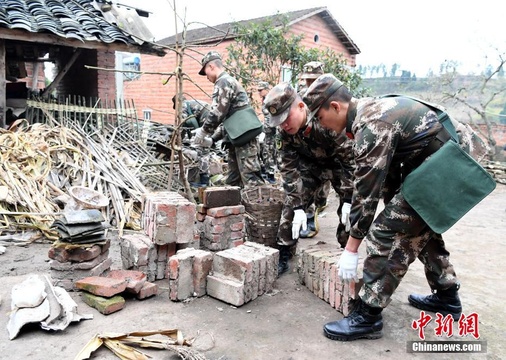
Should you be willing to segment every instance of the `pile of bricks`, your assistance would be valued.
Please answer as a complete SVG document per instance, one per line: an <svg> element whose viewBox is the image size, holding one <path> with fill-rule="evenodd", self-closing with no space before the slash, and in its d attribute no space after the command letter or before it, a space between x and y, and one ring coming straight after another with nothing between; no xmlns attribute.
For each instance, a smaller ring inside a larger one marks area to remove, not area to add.
<svg viewBox="0 0 506 360"><path fill-rule="evenodd" d="M117 270L112 270L105 276L93 276L84 278L76 281L75 285L77 289L82 290L81 294L84 302L90 306L95 308L101 313L106 315L120 310L124 308L126 302L124 297L129 296L134 297L140 300L156 295L158 292L158 285L147 281L147 277L144 273L139 271Z"/></svg>
<svg viewBox="0 0 506 360"><path fill-rule="evenodd" d="M172 244L176 246L181 245L184 247L189 244L193 247L194 237L194 228L196 205L181 195L176 192L167 191L169 192L160 192L148 193L143 196L143 209L142 222L145 232L154 244L158 246Z"/></svg>
<svg viewBox="0 0 506 360"><path fill-rule="evenodd" d="M168 258L180 249L189 248L199 248L200 237L195 232L195 221L196 205L191 202L176 192L156 192L143 195L143 214L142 223L144 227L144 233L138 232L125 234L120 237L120 244L123 269L141 270L147 275L148 281L152 281L167 278L167 264Z"/></svg>
<svg viewBox="0 0 506 360"><path fill-rule="evenodd" d="M180 250L174 255L169 258L168 266L169 290L169 298L174 301L181 301L191 297L199 297L206 295L207 279L212 266L213 256L212 252L199 249L188 248Z"/></svg>
<svg viewBox="0 0 506 360"><path fill-rule="evenodd" d="M317 244L302 250L299 257L298 272L300 282L321 299L327 302L338 311L346 316L350 314L358 298L358 294L363 282L363 259L359 257L358 272L359 283L341 281L338 275L338 261L344 249L338 249L336 245L322 244Z"/></svg>
<svg viewBox="0 0 506 360"><path fill-rule="evenodd" d="M200 247L212 251L219 251L231 248L239 245L244 242L244 216L245 210L243 205L241 205L241 195L239 187L227 186L222 187L213 187L205 188L201 194L201 203L196 207L197 214L196 230L200 238Z"/></svg>
<svg viewBox="0 0 506 360"><path fill-rule="evenodd" d="M113 260L109 257L110 239L108 239L100 242L87 244L75 244L60 242L55 242L50 248L48 252L50 270L50 274L54 285L59 286L68 291L72 291L77 280L91 276L99 276L107 272L110 268Z"/></svg>
<svg viewBox="0 0 506 360"><path fill-rule="evenodd" d="M247 241L242 245L215 253L213 258L211 274L207 278L207 293L208 295L235 306L240 306L253 300L267 292L271 291L277 276L279 257L279 250L252 242Z"/></svg>

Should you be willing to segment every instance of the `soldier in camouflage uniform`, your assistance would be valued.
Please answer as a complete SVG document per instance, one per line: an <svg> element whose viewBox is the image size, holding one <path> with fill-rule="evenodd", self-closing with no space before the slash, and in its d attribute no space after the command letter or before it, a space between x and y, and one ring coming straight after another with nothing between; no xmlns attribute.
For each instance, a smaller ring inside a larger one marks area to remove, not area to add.
<svg viewBox="0 0 506 360"><path fill-rule="evenodd" d="M270 89L269 83L261 81L263 82L259 82L257 89L260 96L262 100L262 111L264 118L263 126L263 130L265 135L263 144L262 149L262 157L265 169L267 180L271 183L275 183L276 159L276 148L275 143L276 127L271 125L270 114L264 105L264 100Z"/></svg>
<svg viewBox="0 0 506 360"><path fill-rule="evenodd" d="M202 127L197 130L192 140L194 144L201 144L206 141L227 117L235 111L251 106L249 100L247 93L239 82L225 71L220 54L214 51L210 51L202 59L202 67L198 75L206 75L208 80L214 84L211 109ZM233 186L247 187L261 185L265 183L261 175L261 167L259 157L260 149L258 139L254 138L244 145L239 147L233 146L225 133L223 141L228 147L228 171L226 183Z"/></svg>
<svg viewBox="0 0 506 360"><path fill-rule="evenodd" d="M325 181L316 191L314 197L314 201L307 209L307 230L301 230L300 235L301 238L313 238L318 232L317 219L318 215L327 205L327 201L331 186L331 181ZM302 97L307 89L318 77L324 73L324 63L317 61L312 61L305 64L300 78L305 82L301 85L298 90L299 95Z"/></svg>
<svg viewBox="0 0 506 360"><path fill-rule="evenodd" d="M303 99L319 123L338 132L345 130L348 136L354 139L355 168L350 237L339 263L339 276L346 281L357 281L358 248L363 238L367 239L367 256L364 263L363 282L358 305L350 315L339 321L330 322L323 327L325 335L334 340L376 339L382 336L383 323L381 313L388 305L394 292L413 261L417 258L424 264L426 278L433 294L426 296L413 294L408 297L410 304L422 310L437 312L457 320L461 316L462 308L458 294L459 284L441 234L435 233L405 199L400 187L406 175L442 146L450 137L431 107L407 97L353 98L348 89L332 74L323 74L311 85ZM487 147L468 126L453 121L456 126L461 147L478 161L487 154ZM376 208L381 198L386 206L375 219Z"/></svg>
<svg viewBox="0 0 506 360"><path fill-rule="evenodd" d="M313 203L316 190L327 180L331 182L341 201L337 212L340 217L343 204L351 202L353 164L352 141L344 135L325 129L317 123L310 121L309 113L300 96L289 83L280 83L270 91L265 100L265 106L271 114L271 124L279 126L277 134L277 147L279 155L279 167L286 196L279 227L277 242L280 252L278 274L280 275L288 270L288 261L297 243L301 226L304 231L306 227L306 211L309 205ZM345 224L340 224L337 231L338 241L342 239L346 240L347 236L339 236L345 229ZM346 243L340 243L343 248Z"/></svg>
<svg viewBox="0 0 506 360"><path fill-rule="evenodd" d="M183 97L181 113L183 133L190 139L192 136L191 132L201 127L206 119L210 109L210 105L204 101L196 100L187 100ZM210 148L213 144L213 142L208 140L199 146L194 146L194 152L187 154L199 163L199 181L189 183L195 187L201 187L209 185L209 178ZM174 110L176 105L176 95L172 99Z"/></svg>

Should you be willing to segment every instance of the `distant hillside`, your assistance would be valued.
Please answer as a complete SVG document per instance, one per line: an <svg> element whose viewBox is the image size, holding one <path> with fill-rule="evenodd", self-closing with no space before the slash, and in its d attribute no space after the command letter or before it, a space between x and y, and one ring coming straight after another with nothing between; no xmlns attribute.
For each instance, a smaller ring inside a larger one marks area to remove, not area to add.
<svg viewBox="0 0 506 360"><path fill-rule="evenodd" d="M362 87L369 89L369 94L372 96L387 94L404 94L420 98L443 105L453 117L463 122L470 122L470 115L474 122L478 123L482 122L478 114L470 109L466 106L453 100L443 101L443 91L442 78L438 77L410 79L403 79L399 77L384 77L382 78L364 78L362 81ZM456 92L460 89L473 89L468 96L467 102L471 104L477 108L481 109L480 103L488 101L489 97L480 94L480 87L483 83L480 77L476 76L460 76L449 85L445 85L446 92ZM501 93L501 89L505 89L487 108L487 114L490 121L500 123L500 119L499 115L503 109L506 103L506 79L498 79L487 83L487 95L492 91ZM502 118L502 122L506 124L506 119Z"/></svg>

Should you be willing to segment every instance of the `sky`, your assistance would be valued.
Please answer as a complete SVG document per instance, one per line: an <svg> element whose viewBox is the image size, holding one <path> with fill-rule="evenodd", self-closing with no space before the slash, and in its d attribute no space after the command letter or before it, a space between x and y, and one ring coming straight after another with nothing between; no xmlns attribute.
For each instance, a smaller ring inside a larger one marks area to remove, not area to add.
<svg viewBox="0 0 506 360"><path fill-rule="evenodd" d="M506 1L482 0L478 2L464 2L460 0L426 0L417 2L406 0L303 0L256 0L250 1L210 0L113 0L122 4L134 6L153 12L145 22L157 41L176 33L173 6L174 2L179 16L186 19L186 23L197 23L192 28L254 18L284 12L326 6L334 18L343 28L361 51L357 58L357 65L373 65L386 64L388 71L394 63L399 64L401 68L424 77L430 69L438 74L440 66L444 61L456 61L459 65L459 70L464 73L476 72L485 69L487 65L497 65L499 55L506 56L506 33L505 29L506 9ZM178 23L178 32L182 29L182 23Z"/></svg>

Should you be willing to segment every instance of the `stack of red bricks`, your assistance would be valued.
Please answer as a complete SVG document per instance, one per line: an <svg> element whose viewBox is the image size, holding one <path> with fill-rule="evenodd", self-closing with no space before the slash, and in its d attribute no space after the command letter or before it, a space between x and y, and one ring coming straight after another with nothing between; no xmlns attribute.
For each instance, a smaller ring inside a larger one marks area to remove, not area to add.
<svg viewBox="0 0 506 360"><path fill-rule="evenodd" d="M279 250L260 244L247 241L242 245L215 253L213 258L211 274L207 278L207 294L225 302L236 306L240 306L253 300L267 292L271 291L277 276L279 257Z"/></svg>
<svg viewBox="0 0 506 360"><path fill-rule="evenodd" d="M174 254L180 249L189 248L199 248L199 237L195 232L195 221L196 205L191 202L176 192L156 192L143 195L143 213L142 223L144 227L144 233L132 233L121 236L120 241L123 269L132 269L142 271L147 275L148 281L152 281L167 278L167 265L168 257Z"/></svg>
<svg viewBox="0 0 506 360"><path fill-rule="evenodd" d="M112 270L105 276L93 276L84 278L76 281L75 285L77 289L82 290L82 300L90 306L95 308L101 313L106 315L123 309L125 305L125 295L133 296L141 300L156 295L158 291L158 285L147 281L147 277L144 273L139 271L119 270Z"/></svg>
<svg viewBox="0 0 506 360"><path fill-rule="evenodd" d="M318 244L309 247L301 251L299 258L298 271L300 282L321 299L327 302L338 311L347 316L353 309L355 303L358 298L358 294L363 282L362 280L363 272L363 258L359 259L358 271L359 283L341 281L338 275L338 262L343 250L334 245L324 244Z"/></svg>
<svg viewBox="0 0 506 360"><path fill-rule="evenodd" d="M180 250L174 255L169 257L168 266L168 272L167 276L169 280L169 298L174 301L181 301L193 297L200 297L206 295L207 277L211 270L213 259L213 252L198 249L188 248Z"/></svg>
<svg viewBox="0 0 506 360"><path fill-rule="evenodd" d="M212 251L219 251L231 248L244 243L244 217L245 209L241 202L241 195L239 187L227 186L223 187L209 187L204 189L201 194L201 203L197 207L197 219L196 230L200 237L200 247Z"/></svg>
<svg viewBox="0 0 506 360"><path fill-rule="evenodd" d="M91 276L100 276L109 270L112 264L112 260L109 256L110 238L101 242L86 244L76 244L60 242L55 242L50 248L48 252L50 270L50 274L53 281L53 285L61 287L68 291L74 290L74 285L77 280Z"/></svg>

